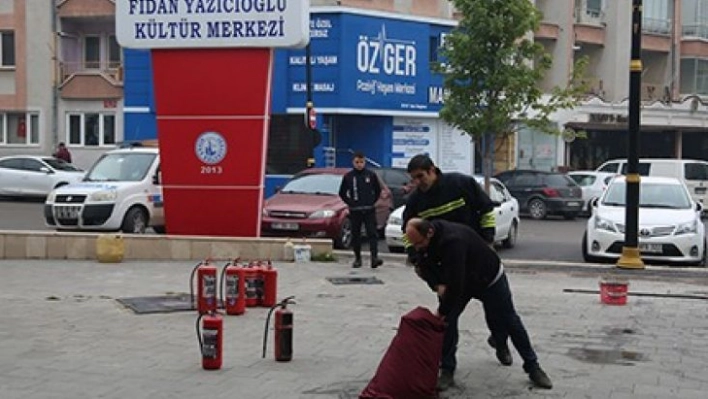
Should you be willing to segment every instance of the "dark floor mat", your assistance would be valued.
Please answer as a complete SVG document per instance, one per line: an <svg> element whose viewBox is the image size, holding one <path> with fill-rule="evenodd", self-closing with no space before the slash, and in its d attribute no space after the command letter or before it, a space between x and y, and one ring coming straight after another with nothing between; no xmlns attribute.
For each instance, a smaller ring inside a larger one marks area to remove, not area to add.
<svg viewBox="0 0 708 399"><path fill-rule="evenodd" d="M331 283L335 285L340 285L363 284L367 285L374 284L383 284L383 281L375 277L367 277L357 276L355 277L327 277L326 279Z"/></svg>
<svg viewBox="0 0 708 399"><path fill-rule="evenodd" d="M182 311L189 311L193 310L191 299L191 295L186 293L176 294L160 296L141 297L121 298L115 299L124 306L132 310L138 314L161 313L166 313Z"/></svg>

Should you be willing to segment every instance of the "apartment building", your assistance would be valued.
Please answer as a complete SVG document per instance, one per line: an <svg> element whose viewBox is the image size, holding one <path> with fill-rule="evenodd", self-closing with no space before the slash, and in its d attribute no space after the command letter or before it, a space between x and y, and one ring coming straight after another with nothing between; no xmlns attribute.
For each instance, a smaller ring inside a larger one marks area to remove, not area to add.
<svg viewBox="0 0 708 399"><path fill-rule="evenodd" d="M574 61L586 55L590 62L586 75L589 91L581 106L557 116L559 127L568 131L565 142L552 142L550 137L528 132L519 136L517 162L519 166L563 166L575 169L594 168L608 158L627 157L627 131L632 4L632 0L536 0L536 5L544 14L543 24L534 36L554 58L553 68L542 83L546 89L563 84ZM708 0L643 0L641 41L642 47L641 123L640 156L708 159L708 109L704 100L708 91Z"/></svg>
<svg viewBox="0 0 708 399"><path fill-rule="evenodd" d="M51 154L58 142L65 142L72 152L75 164L86 168L102 153L122 139L123 76L122 51L115 39L115 0L2 0L0 4L0 155L15 154Z"/></svg>

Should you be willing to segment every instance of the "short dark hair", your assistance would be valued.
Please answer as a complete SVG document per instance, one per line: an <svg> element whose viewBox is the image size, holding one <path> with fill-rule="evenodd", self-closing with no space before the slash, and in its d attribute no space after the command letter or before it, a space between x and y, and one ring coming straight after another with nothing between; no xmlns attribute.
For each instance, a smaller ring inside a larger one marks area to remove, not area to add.
<svg viewBox="0 0 708 399"><path fill-rule="evenodd" d="M64 142L59 142L58 146L62 147L66 145L65 144Z"/></svg>
<svg viewBox="0 0 708 399"><path fill-rule="evenodd" d="M412 157L407 166L407 172L410 173L416 170L429 170L435 167L434 163L430 157L426 154L419 154Z"/></svg>
<svg viewBox="0 0 708 399"><path fill-rule="evenodd" d="M361 151L355 151L353 154L353 159L355 158L359 158L366 159L366 158L365 154Z"/></svg>

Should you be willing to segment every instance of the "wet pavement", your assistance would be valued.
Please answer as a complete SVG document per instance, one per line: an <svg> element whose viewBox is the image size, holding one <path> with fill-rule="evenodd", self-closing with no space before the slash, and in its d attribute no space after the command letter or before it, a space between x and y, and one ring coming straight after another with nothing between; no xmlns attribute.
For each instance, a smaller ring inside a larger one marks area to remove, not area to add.
<svg viewBox="0 0 708 399"><path fill-rule="evenodd" d="M339 263L275 264L279 272L279 298L294 295L294 354L292 362L277 362L273 360L272 331L268 338L268 356L261 358L266 308L248 308L245 316L227 316L224 325L224 365L220 371L203 371L195 330L196 315L192 310L137 315L116 299L189 292L189 276L194 262L127 262L120 264L67 261L0 261L0 399L102 398L117 399L162 398L356 398L373 375L396 330L400 317L417 306L435 307L435 297L412 271L398 260L390 257L382 268L352 270L345 258ZM616 270L611 267L584 267L536 262L514 262L506 266L517 309L525 323L542 365L555 384L551 391L532 388L513 349L514 366L502 367L485 341L487 333L480 304L472 302L460 320L461 337L458 354L457 387L443 394L443 398L549 397L555 398L704 398L708 387L708 274L705 269L668 269L656 267L622 274L629 279L630 294L626 306L603 305L597 292L600 277Z"/></svg>

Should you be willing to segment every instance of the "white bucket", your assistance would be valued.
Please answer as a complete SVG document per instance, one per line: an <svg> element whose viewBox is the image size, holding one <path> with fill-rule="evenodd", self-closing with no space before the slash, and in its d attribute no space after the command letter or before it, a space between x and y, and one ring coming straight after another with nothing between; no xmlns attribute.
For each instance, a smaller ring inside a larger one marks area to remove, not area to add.
<svg viewBox="0 0 708 399"><path fill-rule="evenodd" d="M298 244L293 245L294 257L294 261L297 263L305 263L311 261L311 245L307 244L302 245Z"/></svg>

